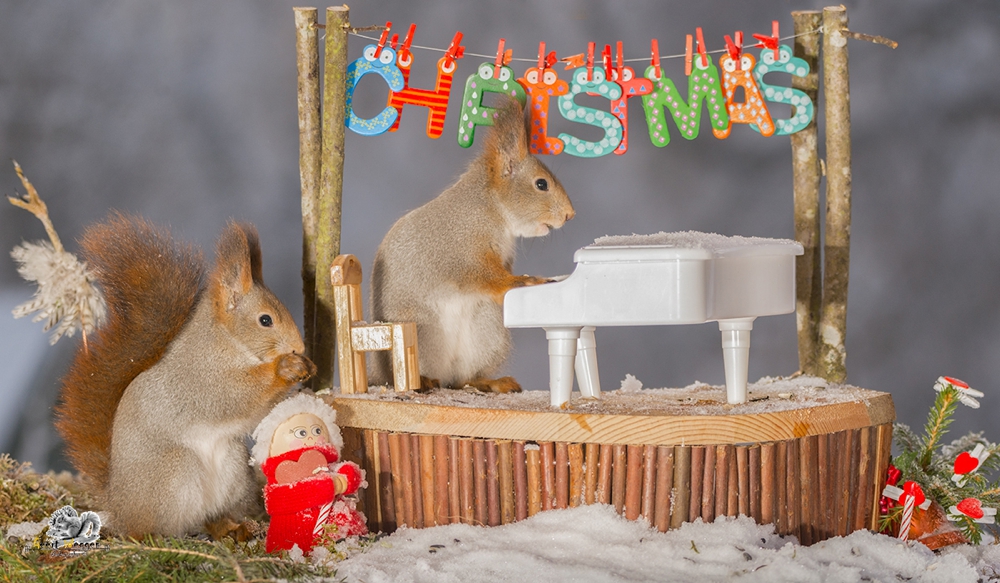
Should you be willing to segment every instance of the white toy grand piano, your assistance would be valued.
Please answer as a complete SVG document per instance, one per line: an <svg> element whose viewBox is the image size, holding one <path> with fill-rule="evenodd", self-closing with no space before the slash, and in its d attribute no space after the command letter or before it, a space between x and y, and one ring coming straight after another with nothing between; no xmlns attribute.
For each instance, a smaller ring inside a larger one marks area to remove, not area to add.
<svg viewBox="0 0 1000 583"><path fill-rule="evenodd" d="M594 330L596 326L622 326L692 324L717 321L721 330L728 403L746 403L750 330L756 317L789 313L795 311L795 256L803 254L803 247L795 241L752 237L732 237L691 231L640 236L600 238L592 245L580 249L574 254L575 270L561 281L511 290L504 296L504 325L511 328L538 327L545 329L549 345L551 405L560 406L570 400L575 368L582 397L600 398Z"/></svg>

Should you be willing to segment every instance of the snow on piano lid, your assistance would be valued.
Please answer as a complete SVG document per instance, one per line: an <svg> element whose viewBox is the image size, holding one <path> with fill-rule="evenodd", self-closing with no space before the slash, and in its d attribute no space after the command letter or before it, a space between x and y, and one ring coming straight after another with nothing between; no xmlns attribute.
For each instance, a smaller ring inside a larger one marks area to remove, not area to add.
<svg viewBox="0 0 1000 583"><path fill-rule="evenodd" d="M761 255L773 254L780 255L798 255L803 253L803 246L796 241L784 239L722 235L695 231L661 232L655 234L606 236L596 239L593 244L576 251L574 262L611 262L621 260L632 260L709 259L724 256L736 256L746 253Z"/></svg>

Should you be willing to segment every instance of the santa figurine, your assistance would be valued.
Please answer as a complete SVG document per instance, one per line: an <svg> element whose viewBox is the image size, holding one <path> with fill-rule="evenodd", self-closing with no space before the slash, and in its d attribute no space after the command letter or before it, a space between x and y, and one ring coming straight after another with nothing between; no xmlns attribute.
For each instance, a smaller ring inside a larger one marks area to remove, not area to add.
<svg viewBox="0 0 1000 583"><path fill-rule="evenodd" d="M255 441L250 464L259 463L268 482L264 490L265 508L271 519L266 538L266 551L290 550L295 544L307 555L322 536L331 535L336 539L367 534L366 519L356 508L356 499L352 495L366 485L363 470L354 462L339 462L339 453L344 443L335 421L336 411L321 399L304 393L300 393L277 404L252 433Z"/></svg>

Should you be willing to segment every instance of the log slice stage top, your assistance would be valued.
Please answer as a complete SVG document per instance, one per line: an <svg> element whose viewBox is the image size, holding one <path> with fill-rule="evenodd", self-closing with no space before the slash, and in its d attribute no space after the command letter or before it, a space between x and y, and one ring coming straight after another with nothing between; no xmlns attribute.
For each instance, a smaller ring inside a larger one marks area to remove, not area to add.
<svg viewBox="0 0 1000 583"><path fill-rule="evenodd" d="M338 412L337 422L340 426L385 431L509 440L586 443L662 445L694 445L756 443L792 439L890 423L896 419L891 394L844 385L832 385L820 378L802 376L790 379L765 378L749 386L749 402L736 405L727 404L725 388L698 383L681 389L653 389L604 391L600 400L573 398L563 409L550 408L548 391L529 391L519 394L486 394L468 390L440 389L424 393L399 393L383 387L370 387L368 394L326 396Z"/></svg>

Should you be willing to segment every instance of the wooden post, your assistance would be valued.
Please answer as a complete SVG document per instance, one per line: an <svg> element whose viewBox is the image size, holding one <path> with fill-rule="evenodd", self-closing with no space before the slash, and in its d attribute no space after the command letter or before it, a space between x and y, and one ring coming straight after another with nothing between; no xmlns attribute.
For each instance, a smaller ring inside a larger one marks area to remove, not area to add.
<svg viewBox="0 0 1000 583"><path fill-rule="evenodd" d="M792 155L794 214L794 238L804 246L804 254L796 258L796 316L798 335L799 368L805 374L818 375L818 337L822 292L822 275L820 222L821 218L819 193L821 176L818 149L818 130L815 115L808 126L790 136ZM818 11L792 11L795 33L794 56L805 60L809 67L809 74L805 77L792 76L792 87L806 93L818 109L820 24L822 20L822 13Z"/></svg>
<svg viewBox="0 0 1000 583"><path fill-rule="evenodd" d="M824 284L819 332L820 348L820 372L822 377L832 382L843 383L846 379L846 323L848 290L852 179L851 172L850 110L847 37L844 33L848 24L846 8L842 5L823 9L823 74L826 132L826 212L824 252Z"/></svg>
<svg viewBox="0 0 1000 583"><path fill-rule="evenodd" d="M316 273L325 274L340 250L342 189L344 160L346 81L349 10L346 6L328 7L326 15L326 38L323 80L322 131L322 154L319 204L316 209ZM333 386L335 336L334 303L332 285L328 277L316 277L315 325L312 357L317 367L317 373L312 386L317 389Z"/></svg>
<svg viewBox="0 0 1000 583"><path fill-rule="evenodd" d="M301 202L303 234L303 257L302 270L304 301L304 340L307 357L314 358L314 340L316 284L316 254L317 220L316 211L318 206L321 162L321 112L318 40L318 10L314 8L293 7L296 30L296 45L298 80L299 163L300 167Z"/></svg>

